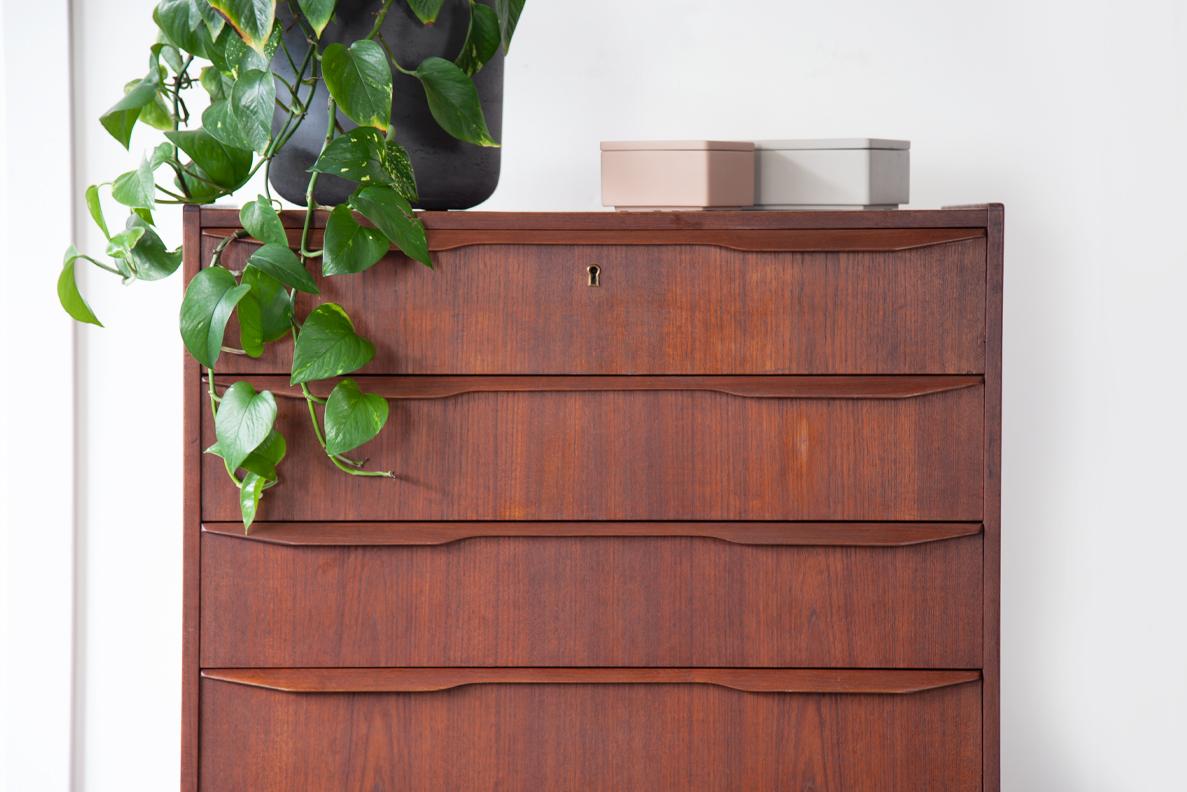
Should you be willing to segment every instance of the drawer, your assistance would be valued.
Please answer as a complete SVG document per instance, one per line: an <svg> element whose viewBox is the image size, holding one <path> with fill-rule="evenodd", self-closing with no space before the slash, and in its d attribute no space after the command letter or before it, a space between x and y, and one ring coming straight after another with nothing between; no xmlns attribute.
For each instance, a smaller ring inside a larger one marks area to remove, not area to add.
<svg viewBox="0 0 1187 792"><path fill-rule="evenodd" d="M388 428L357 454L398 475L394 480L361 479L336 471L315 444L304 402L284 378L256 377L250 381L279 395L280 426L289 443L280 483L265 496L258 519L269 521L572 520L665 520L980 521L982 512L983 441L983 387L979 377L440 377L368 378L363 387L393 400ZM202 519L231 522L240 518L236 494L215 456L203 458ZM214 443L209 414L203 413L205 445Z"/></svg>
<svg viewBox="0 0 1187 792"><path fill-rule="evenodd" d="M599 237L615 244L556 244L574 234L502 233L507 244L471 244L464 232L433 231L435 271L394 254L361 275L322 279L320 300L341 303L377 350L366 372L378 374L868 374L982 373L984 369L986 242L983 229L868 229L862 230L711 232L605 232ZM288 373L292 346L286 340L259 361L228 355L220 363L228 373ZM236 241L224 253L223 265L240 268L256 245ZM203 262L220 238L213 234L203 237ZM589 287L589 266L599 267L599 287ZM309 295L300 295L305 311L313 304ZM479 235L485 240L501 235L488 231Z"/></svg>
<svg viewBox="0 0 1187 792"><path fill-rule="evenodd" d="M555 666L769 666L907 668L977 668L982 664L982 538L978 524L600 523L258 524L245 540L240 523L207 524L202 539L201 663L204 667Z"/></svg>
<svg viewBox="0 0 1187 792"><path fill-rule="evenodd" d="M972 791L981 789L981 686L976 672L879 671L456 669L302 671L274 670L206 670L201 686L199 789L208 791L315 792L382 789L439 792L499 790L503 792L734 792L738 790L846 792Z"/></svg>

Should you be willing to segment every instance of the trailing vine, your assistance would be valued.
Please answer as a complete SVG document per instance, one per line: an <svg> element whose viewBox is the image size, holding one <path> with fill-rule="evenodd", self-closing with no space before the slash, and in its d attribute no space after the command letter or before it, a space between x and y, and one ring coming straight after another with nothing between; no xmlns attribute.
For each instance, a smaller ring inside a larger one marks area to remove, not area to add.
<svg viewBox="0 0 1187 792"><path fill-rule="evenodd" d="M169 205L207 204L234 194L262 169L267 177L272 162L309 114L319 83L328 89L327 124L321 148L308 176L304 222L294 251L265 177L265 193L241 206L242 229L222 239L187 286L180 309L180 332L187 351L204 369L216 441L206 452L221 458L230 482L238 489L244 528L249 531L265 492L277 483L287 444L278 427L275 395L238 380L221 391L215 375L222 354L262 356L267 345L287 337L294 341L290 383L301 388L314 436L330 464L347 476L392 477L391 471L373 470L348 455L380 434L388 419L388 403L381 396L364 392L355 380L338 378L364 367L376 352L341 305L322 301L300 316L295 295L321 293L308 267L319 263L321 276L357 275L377 263L394 244L408 258L433 267L424 227L412 209L418 193L412 165L391 121L393 70L419 79L433 119L452 137L477 145L494 147L472 79L501 47L507 51L525 0L468 1L470 17L465 44L452 60L429 56L414 68L404 66L380 29L395 0L376 1L372 28L361 40L323 45L321 36L335 13L336 0L286 0L292 21L309 44L304 54L290 51L274 0L160 0L152 13L160 35L149 51L147 75L126 85L123 97L99 118L102 126L127 149L137 124L160 130L165 139L143 156L138 166L107 183L87 187L84 197L89 214L107 241L104 258L67 248L57 286L61 306L77 321L103 326L78 290L74 269L81 262L120 277L126 283L167 278L181 266L181 249L168 247L157 232L154 214ZM346 202L330 207L320 250L310 247L316 184L323 172L357 183ZM220 259L230 243L246 237L260 244L240 271L225 267ZM406 3L422 24L433 24L445 0L397 0ZM102 192L129 211L123 227L113 232L104 213ZM238 347L228 346L225 336L232 315L239 325ZM191 126L199 90L208 101L198 126ZM336 379L325 400L313 394L312 383ZM291 81L271 68L282 57L295 77ZM275 107L284 119L274 130ZM358 126L344 130L343 116Z"/></svg>

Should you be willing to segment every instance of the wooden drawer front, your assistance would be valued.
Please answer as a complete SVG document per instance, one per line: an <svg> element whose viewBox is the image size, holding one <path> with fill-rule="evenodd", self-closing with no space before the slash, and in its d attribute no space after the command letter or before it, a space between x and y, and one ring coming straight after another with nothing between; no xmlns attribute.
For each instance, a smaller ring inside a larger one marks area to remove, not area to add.
<svg viewBox="0 0 1187 792"><path fill-rule="evenodd" d="M974 378L683 378L480 378L452 380L372 378L363 387L394 398L388 429L358 454L399 475L396 480L359 479L337 472L315 447L303 399L280 397L280 426L289 443L280 483L264 497L259 519L278 521L325 520L912 520L981 521L983 388ZM203 461L203 520L233 522L240 515L234 487L229 486L219 460L208 454ZM256 387L291 393L285 379L253 378ZM206 445L214 442L209 416L203 416Z"/></svg>
<svg viewBox="0 0 1187 792"><path fill-rule="evenodd" d="M755 232L735 244L810 248L802 253L737 250L710 244L627 245L477 245L437 251L435 272L395 254L361 275L323 279L320 299L342 303L378 351L367 372L379 374L858 374L982 373L984 366L985 240L981 229L784 232L773 241ZM222 363L227 372L288 373L292 347L284 342L260 361L228 356ZM224 265L240 268L256 246L238 241L223 256ZM587 267L600 266L600 287L589 287ZM203 239L203 262L219 237ZM300 296L306 308L313 304L309 295Z"/></svg>
<svg viewBox="0 0 1187 792"><path fill-rule="evenodd" d="M478 536L438 546L342 546L363 530L379 541L420 541L418 534L435 532L432 526L263 525L247 541L236 524L209 525L203 539L201 663L206 667L533 666L746 666L972 668L981 665L981 538L978 524L885 526L884 532L861 525L806 526L791 524L765 526L769 537L746 537L747 526L668 525L654 528L671 534L647 537L648 524L605 525L522 526L532 536L515 536L521 525L479 525L478 529L512 536ZM748 541L831 541L857 546L739 544ZM448 525L455 536L474 535L469 524ZM546 537L547 530L580 535ZM314 543L289 547L273 541ZM868 543L926 542L904 546Z"/></svg>
<svg viewBox="0 0 1187 792"><path fill-rule="evenodd" d="M916 677L855 686L897 688L893 693L766 692L768 688L827 688L831 685L767 683L733 675L703 673L705 679L725 677L726 683L639 682L638 672L596 677L573 674L563 681L529 683L541 674L517 672L523 683L485 682L422 693L283 692L208 679L202 681L200 789L212 792L247 790L254 792L339 792L361 790L548 792L734 792L738 790L846 792L972 791L981 789L981 691L975 674L937 675L913 693ZM805 677L794 672L753 672L775 680ZM258 681L285 675L264 673L223 676ZM691 678L677 670L652 672L654 678ZM316 692L324 680L295 688ZM887 675L912 672L856 672ZM475 678L500 676L479 671ZM291 675L279 683L293 687Z"/></svg>

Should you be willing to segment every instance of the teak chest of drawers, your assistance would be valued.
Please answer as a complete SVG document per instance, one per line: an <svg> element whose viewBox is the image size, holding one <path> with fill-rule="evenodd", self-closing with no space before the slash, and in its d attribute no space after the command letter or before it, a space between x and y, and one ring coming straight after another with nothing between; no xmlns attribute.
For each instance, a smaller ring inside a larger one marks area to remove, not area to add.
<svg viewBox="0 0 1187 792"><path fill-rule="evenodd" d="M361 376L392 403L390 424L364 454L400 476L394 481L350 478L335 471L316 448L288 382L287 348L257 360L224 356L223 380L246 379L277 394L290 453L249 537L243 537L235 494L205 449L213 437L199 367L186 362L185 619L182 789L186 792L372 792L722 792L740 790L996 790L998 786L998 646L1002 207L994 205L946 210L848 213L425 214L436 272L393 254L363 275L323 280L321 299L344 304L378 352ZM185 264L188 278L237 225L237 212L203 207L186 213ZM226 249L224 264L242 263L254 247L240 240Z"/></svg>

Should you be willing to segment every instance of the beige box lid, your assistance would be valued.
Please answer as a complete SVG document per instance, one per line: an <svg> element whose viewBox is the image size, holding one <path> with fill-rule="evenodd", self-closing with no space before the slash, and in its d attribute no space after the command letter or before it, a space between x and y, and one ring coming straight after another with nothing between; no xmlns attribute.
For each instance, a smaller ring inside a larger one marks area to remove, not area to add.
<svg viewBox="0 0 1187 792"><path fill-rule="evenodd" d="M600 145L601 151L703 151L707 150L738 151L751 151L755 150L755 143L747 141L690 140L654 140L650 141L602 141Z"/></svg>

